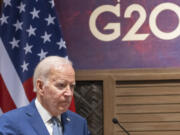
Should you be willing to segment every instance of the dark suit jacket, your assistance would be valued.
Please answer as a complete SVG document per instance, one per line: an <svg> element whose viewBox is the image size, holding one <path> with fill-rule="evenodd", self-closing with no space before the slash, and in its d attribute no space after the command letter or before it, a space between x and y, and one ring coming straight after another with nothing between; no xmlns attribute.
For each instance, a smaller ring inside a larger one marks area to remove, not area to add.
<svg viewBox="0 0 180 135"><path fill-rule="evenodd" d="M49 135L48 131L35 106L35 104L34 99L29 105L24 107L13 110L4 114L0 117L0 135ZM64 132L64 135L88 135L88 131L87 124L86 120L80 116L70 111L67 111L61 115L62 119L63 128Z"/></svg>

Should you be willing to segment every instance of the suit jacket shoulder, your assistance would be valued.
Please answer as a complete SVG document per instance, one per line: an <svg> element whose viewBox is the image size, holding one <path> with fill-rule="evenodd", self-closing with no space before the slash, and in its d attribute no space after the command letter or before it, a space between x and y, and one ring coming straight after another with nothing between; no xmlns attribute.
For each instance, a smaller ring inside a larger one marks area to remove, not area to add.
<svg viewBox="0 0 180 135"><path fill-rule="evenodd" d="M13 110L8 112L4 114L0 117L0 135L37 135L49 135L49 134L38 112L35 106L35 104L33 100L30 104L24 107Z"/></svg>

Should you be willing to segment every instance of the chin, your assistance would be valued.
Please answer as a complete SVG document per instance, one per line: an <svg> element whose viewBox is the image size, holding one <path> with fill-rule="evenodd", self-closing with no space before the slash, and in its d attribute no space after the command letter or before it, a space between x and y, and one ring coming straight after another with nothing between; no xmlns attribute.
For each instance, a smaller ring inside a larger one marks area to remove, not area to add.
<svg viewBox="0 0 180 135"><path fill-rule="evenodd" d="M69 107L65 108L59 108L59 112L63 113L67 111Z"/></svg>

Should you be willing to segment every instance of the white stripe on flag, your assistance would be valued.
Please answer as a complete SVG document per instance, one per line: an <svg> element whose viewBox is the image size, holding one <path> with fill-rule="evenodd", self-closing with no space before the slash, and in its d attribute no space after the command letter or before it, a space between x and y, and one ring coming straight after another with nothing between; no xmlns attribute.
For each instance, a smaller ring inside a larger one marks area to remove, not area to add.
<svg viewBox="0 0 180 135"><path fill-rule="evenodd" d="M28 104L29 102L26 96L23 86L17 73L14 67L12 62L11 61L2 41L0 37L0 72L10 94L13 100L16 105L16 107L20 107Z"/></svg>

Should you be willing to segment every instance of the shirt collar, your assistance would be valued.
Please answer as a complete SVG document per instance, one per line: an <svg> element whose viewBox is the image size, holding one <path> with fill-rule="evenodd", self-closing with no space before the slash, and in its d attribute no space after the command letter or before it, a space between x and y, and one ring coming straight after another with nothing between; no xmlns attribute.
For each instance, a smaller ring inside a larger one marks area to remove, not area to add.
<svg viewBox="0 0 180 135"><path fill-rule="evenodd" d="M50 122L48 121L53 117L41 104L37 98L35 100L35 105L44 123L46 122ZM57 117L61 123L61 115L57 116Z"/></svg>
<svg viewBox="0 0 180 135"><path fill-rule="evenodd" d="M35 102L35 104L38 111L44 123L48 122L52 117L50 113L44 108L38 100L36 97Z"/></svg>

